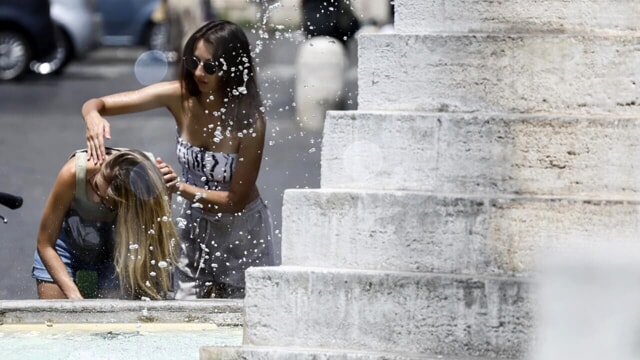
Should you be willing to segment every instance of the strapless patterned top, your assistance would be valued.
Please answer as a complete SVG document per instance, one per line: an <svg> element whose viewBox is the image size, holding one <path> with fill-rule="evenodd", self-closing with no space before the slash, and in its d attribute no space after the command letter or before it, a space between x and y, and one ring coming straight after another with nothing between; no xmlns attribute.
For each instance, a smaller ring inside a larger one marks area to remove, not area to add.
<svg viewBox="0 0 640 360"><path fill-rule="evenodd" d="M185 182L192 185L206 189L228 191L231 186L231 182L237 161L237 154L233 154L221 152L213 152L200 147L193 146L179 136L177 138L177 157L182 169L182 177Z"/></svg>

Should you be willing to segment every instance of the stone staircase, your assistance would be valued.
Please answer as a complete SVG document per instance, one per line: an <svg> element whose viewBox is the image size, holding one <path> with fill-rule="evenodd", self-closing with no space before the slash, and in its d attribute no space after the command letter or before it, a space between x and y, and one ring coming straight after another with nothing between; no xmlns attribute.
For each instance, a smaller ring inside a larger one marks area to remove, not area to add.
<svg viewBox="0 0 640 360"><path fill-rule="evenodd" d="M630 0L596 0L590 1L534 0L495 1L491 0L396 0L395 34L362 35L358 42L358 111L328 112L324 129L321 189L285 191L283 211L282 267L248 269L243 348L201 348L201 359L525 359L536 342L536 274L539 261L550 253L577 252L597 244L636 242L640 223L639 171L640 97L636 84L640 79L640 3Z"/></svg>

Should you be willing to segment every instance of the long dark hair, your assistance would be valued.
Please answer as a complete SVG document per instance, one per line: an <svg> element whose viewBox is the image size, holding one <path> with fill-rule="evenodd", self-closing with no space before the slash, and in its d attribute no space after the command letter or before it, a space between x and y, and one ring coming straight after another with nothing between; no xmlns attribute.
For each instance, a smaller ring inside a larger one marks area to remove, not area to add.
<svg viewBox="0 0 640 360"><path fill-rule="evenodd" d="M251 128L256 119L263 116L262 102L255 77L255 72L249 42L242 28L234 23L224 20L219 20L206 23L198 29L190 36L185 45L182 54L184 58L194 56L195 46L201 39L213 49L213 54L212 58L217 66L220 77L221 90L225 92L226 101L225 117L230 128L238 132ZM201 93L194 78L194 73L186 68L181 61L180 68L180 78L182 86L183 104L186 96L198 97Z"/></svg>

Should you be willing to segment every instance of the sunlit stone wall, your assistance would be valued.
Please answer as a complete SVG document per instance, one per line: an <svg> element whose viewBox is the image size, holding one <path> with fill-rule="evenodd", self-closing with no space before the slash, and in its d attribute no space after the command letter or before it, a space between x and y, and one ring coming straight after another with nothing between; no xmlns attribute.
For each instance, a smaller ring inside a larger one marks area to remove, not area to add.
<svg viewBox="0 0 640 360"><path fill-rule="evenodd" d="M602 245L637 242L640 214L636 139L640 133L640 100L637 85L640 80L640 37L637 33L640 5L630 0L563 1L559 0L396 0L396 33L363 35L358 40L358 111L328 113L323 136L321 190L286 190L283 209L283 267L248 270L244 348L219 353L257 354L280 359L319 355L331 359L424 358L460 359L469 357L525 359L536 339L535 276L542 258L549 253L572 253Z"/></svg>

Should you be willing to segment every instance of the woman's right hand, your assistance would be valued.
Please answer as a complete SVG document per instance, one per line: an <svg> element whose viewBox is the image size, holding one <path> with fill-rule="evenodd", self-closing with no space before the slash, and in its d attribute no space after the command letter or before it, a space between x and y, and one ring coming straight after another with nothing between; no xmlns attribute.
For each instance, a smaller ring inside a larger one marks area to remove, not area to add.
<svg viewBox="0 0 640 360"><path fill-rule="evenodd" d="M111 139L110 130L110 125L108 121L97 113L93 115L85 118L86 126L86 135L88 154L88 159L89 161L93 160L95 164L101 163L106 159L105 139Z"/></svg>
<svg viewBox="0 0 640 360"><path fill-rule="evenodd" d="M84 104L82 112L86 127L86 138L87 144L88 160L92 160L96 164L102 163L106 159L105 139L111 139L109 122L102 116L100 114L98 110L101 107L100 100L96 99L91 99Z"/></svg>

